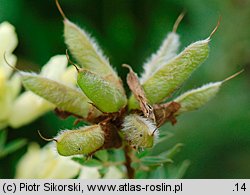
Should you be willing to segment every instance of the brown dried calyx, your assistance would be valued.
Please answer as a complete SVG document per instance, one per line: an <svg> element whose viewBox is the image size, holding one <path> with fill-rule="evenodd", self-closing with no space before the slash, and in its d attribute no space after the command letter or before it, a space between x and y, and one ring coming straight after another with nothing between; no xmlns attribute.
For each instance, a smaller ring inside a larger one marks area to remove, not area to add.
<svg viewBox="0 0 250 195"><path fill-rule="evenodd" d="M172 124L172 125L176 124L177 120L176 119L176 112L180 109L181 105L179 103L175 102L167 102L169 103L161 104L155 104L154 107L154 115L155 113L157 127L159 127L163 125L166 122L170 121Z"/></svg>
<svg viewBox="0 0 250 195"><path fill-rule="evenodd" d="M127 76L127 83L130 89L137 100L139 102L141 110L146 118L150 118L154 123L156 119L155 118L153 107L149 104L145 94L144 90L141 85L137 76L129 65L124 64L123 67L125 67L129 69L129 72Z"/></svg>
<svg viewBox="0 0 250 195"><path fill-rule="evenodd" d="M156 124L158 128L166 122L169 121L174 125L177 121L175 117L175 113L181 108L180 104L176 102L170 102L163 104L156 104L152 106L148 103L148 99L147 99L143 88L139 81L138 77L137 76L129 65L124 64L123 67L124 67L128 68L130 72L128 73L127 78L127 82L130 89L138 102L139 102L140 108L142 112L146 118L150 118Z"/></svg>

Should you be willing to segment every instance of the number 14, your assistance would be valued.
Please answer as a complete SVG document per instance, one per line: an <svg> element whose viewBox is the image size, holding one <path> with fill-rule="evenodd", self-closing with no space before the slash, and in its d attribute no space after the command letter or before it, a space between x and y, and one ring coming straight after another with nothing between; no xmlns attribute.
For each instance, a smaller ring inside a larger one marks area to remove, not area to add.
<svg viewBox="0 0 250 195"><path fill-rule="evenodd" d="M236 190L237 191L241 190L246 191L246 186L244 182L241 186L239 183L237 183L235 184Z"/></svg>

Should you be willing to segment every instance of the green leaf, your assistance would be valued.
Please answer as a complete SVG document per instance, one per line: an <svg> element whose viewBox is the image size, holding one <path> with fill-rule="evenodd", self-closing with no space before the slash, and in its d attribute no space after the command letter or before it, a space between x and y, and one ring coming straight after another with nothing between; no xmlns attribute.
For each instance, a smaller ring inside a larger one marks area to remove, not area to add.
<svg viewBox="0 0 250 195"><path fill-rule="evenodd" d="M144 165L149 166L158 166L162 165L166 163L173 163L173 161L172 160L165 157L159 156L147 156L143 158L141 158L141 161Z"/></svg>
<svg viewBox="0 0 250 195"><path fill-rule="evenodd" d="M177 143L177 144L166 152L160 154L161 157L166 158L172 159L178 152L180 152L184 145L181 143Z"/></svg>
<svg viewBox="0 0 250 195"><path fill-rule="evenodd" d="M42 97L50 102L54 104L61 110L70 112L83 117L87 117L91 105L89 104L89 100L82 92L60 83L37 75L28 73L22 73L22 81L25 88Z"/></svg>
<svg viewBox="0 0 250 195"><path fill-rule="evenodd" d="M184 160L186 161L183 161L181 165L179 167L175 178L178 179L184 178L183 177L185 174L191 163L189 160Z"/></svg>
<svg viewBox="0 0 250 195"><path fill-rule="evenodd" d="M17 139L7 144L0 152L0 158L1 158L13 152L14 152L24 146L27 142L25 139Z"/></svg>
<svg viewBox="0 0 250 195"><path fill-rule="evenodd" d="M158 144L164 142L169 139L173 137L175 135L173 133L166 131L161 131L159 137L159 139L157 139L157 143L155 144Z"/></svg>
<svg viewBox="0 0 250 195"><path fill-rule="evenodd" d="M167 176L164 166L159 166L149 172L149 178L152 179L163 179L167 178Z"/></svg>
<svg viewBox="0 0 250 195"><path fill-rule="evenodd" d="M92 167L97 167L102 166L102 162L98 160L94 159L91 159L84 161L83 165L85 166Z"/></svg>
<svg viewBox="0 0 250 195"><path fill-rule="evenodd" d="M80 87L89 99L93 102L95 106L103 112L107 112L111 113L113 112L117 112L126 105L127 102L126 95L114 85L113 84L106 81L105 79L98 75L86 70L80 70L78 74L77 82Z"/></svg>
<svg viewBox="0 0 250 195"><path fill-rule="evenodd" d="M125 160L125 155L123 150L119 149L112 149L110 150L109 151L109 160L113 162L124 162Z"/></svg>
<svg viewBox="0 0 250 195"><path fill-rule="evenodd" d="M98 169L99 174L100 172L101 177L104 177L107 173L109 170L109 168L107 167L100 167L102 168Z"/></svg>
<svg viewBox="0 0 250 195"><path fill-rule="evenodd" d="M101 165L104 164L100 161L96 159L90 158L85 156L79 157L75 156L77 157L72 157L71 159L80 164L84 166L93 167L103 166ZM103 168L98 171L103 171L103 172L105 171L104 168Z"/></svg>
<svg viewBox="0 0 250 195"><path fill-rule="evenodd" d="M148 177L149 173L150 172L144 171L139 171L141 170L137 171L136 170L135 177L137 179L143 179L150 178Z"/></svg>
<svg viewBox="0 0 250 195"><path fill-rule="evenodd" d="M208 44L210 39L206 39L201 41L198 41L190 45L186 48L177 56L171 60L167 63L163 65L148 79L142 84L147 98L151 104L159 103L168 97L186 81L190 76L207 57L209 52L209 48ZM139 109L138 102L137 102L134 96L131 96L129 100L129 109Z"/></svg>
<svg viewBox="0 0 250 195"><path fill-rule="evenodd" d="M82 165L84 164L84 163L87 159L87 157L83 155L80 157L76 156L71 158L72 160Z"/></svg>
<svg viewBox="0 0 250 195"><path fill-rule="evenodd" d="M190 165L190 161L188 160L186 160L181 163L177 165L173 165L172 167L172 165L168 167L169 178L175 179L179 179L183 178L183 177L185 174L187 170Z"/></svg>
<svg viewBox="0 0 250 195"><path fill-rule="evenodd" d="M108 157L109 155L107 150L100 150L98 151L93 155L103 162L107 162L108 161Z"/></svg>
<svg viewBox="0 0 250 195"><path fill-rule="evenodd" d="M149 154L151 150L146 148L136 154L138 158L142 158L148 155Z"/></svg>
<svg viewBox="0 0 250 195"><path fill-rule="evenodd" d="M141 166L139 162L132 162L131 165L132 168L136 170L138 170L140 167Z"/></svg>

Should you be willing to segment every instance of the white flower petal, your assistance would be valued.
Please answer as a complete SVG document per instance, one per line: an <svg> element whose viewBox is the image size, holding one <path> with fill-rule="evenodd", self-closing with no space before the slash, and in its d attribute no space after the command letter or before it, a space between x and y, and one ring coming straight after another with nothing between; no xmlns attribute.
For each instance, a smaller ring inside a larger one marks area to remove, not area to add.
<svg viewBox="0 0 250 195"><path fill-rule="evenodd" d="M7 53L12 53L16 47L18 43L17 35L16 35L14 26L7 22L4 22L0 24L0 53L1 59L5 51Z"/></svg>
<svg viewBox="0 0 250 195"><path fill-rule="evenodd" d="M101 176L98 170L98 167L92 167L82 166L81 171L81 172L78 178L81 179L97 179L101 178Z"/></svg>
<svg viewBox="0 0 250 195"><path fill-rule="evenodd" d="M21 80L20 75L16 74L14 74L11 78L8 83L9 88L10 88L12 99L14 100L19 93L20 93L21 89Z"/></svg>
<svg viewBox="0 0 250 195"><path fill-rule="evenodd" d="M27 124L36 119L45 113L49 111L54 109L55 107L54 105L38 96L31 92L28 91L23 93L14 101L10 117L9 122L12 127L17 128L23 125Z"/></svg>
<svg viewBox="0 0 250 195"><path fill-rule="evenodd" d="M110 166L108 169L108 171L103 178L106 179L120 179L124 178L124 173L119 169L115 166Z"/></svg>
<svg viewBox="0 0 250 195"><path fill-rule="evenodd" d="M39 156L40 148L38 144L34 143L33 143L29 145L28 150L24 156L22 156L22 157L17 165L16 174L15 178L27 178L25 179L32 178L36 178L37 176L37 166L40 162Z"/></svg>
<svg viewBox="0 0 250 195"><path fill-rule="evenodd" d="M13 68L12 68L8 65L4 59L3 57L0 62L0 69L2 69L5 75L5 78L8 79L13 71ZM6 55L5 53L6 59L7 61L10 65L15 67L17 61L17 57L15 55L6 53ZM0 57L1 59L1 55Z"/></svg>
<svg viewBox="0 0 250 195"><path fill-rule="evenodd" d="M30 145L27 153L22 157L17 166L16 178L23 178L44 179L64 179L71 178L75 177L78 173L80 169L80 165L69 158L60 156L55 150L54 152L54 144L50 143L40 149L38 145L36 144L32 144Z"/></svg>
<svg viewBox="0 0 250 195"><path fill-rule="evenodd" d="M45 77L51 79L58 81L60 81L61 75L65 72L67 64L67 59L65 55L57 55L52 57L51 57L49 61L43 67L41 71L40 75Z"/></svg>
<svg viewBox="0 0 250 195"><path fill-rule="evenodd" d="M6 83L6 78L5 73L0 67L0 99L2 95L3 97L5 93Z"/></svg>
<svg viewBox="0 0 250 195"><path fill-rule="evenodd" d="M65 84L69 85L70 86L75 86L77 82L77 71L75 67L73 66L69 66L66 70L62 75L61 77L61 81Z"/></svg>
<svg viewBox="0 0 250 195"><path fill-rule="evenodd" d="M39 172L38 178L51 178L59 179L68 178L72 178L76 176L79 172L80 168L80 165L72 160L71 159L70 157L64 157L59 155L55 150L54 144L51 143L47 145L41 150L40 161L40 166L39 170L44 170Z"/></svg>
<svg viewBox="0 0 250 195"><path fill-rule="evenodd" d="M9 89L5 83L6 83L5 80L2 80L0 86L0 110L1 108L0 115L0 121L4 121L7 120L10 113L10 111L12 104L12 98L10 89ZM1 70L0 72L0 81L1 79Z"/></svg>

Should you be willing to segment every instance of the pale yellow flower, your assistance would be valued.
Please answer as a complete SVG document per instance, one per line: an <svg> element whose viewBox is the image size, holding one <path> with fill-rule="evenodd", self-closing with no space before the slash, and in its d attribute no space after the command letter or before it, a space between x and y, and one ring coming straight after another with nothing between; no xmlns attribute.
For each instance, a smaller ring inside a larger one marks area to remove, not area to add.
<svg viewBox="0 0 250 195"><path fill-rule="evenodd" d="M15 66L16 62L16 56L12 54L12 53L16 47L18 42L14 27L10 24L8 22L4 22L0 24L0 106L1 110L0 115L0 130L8 125L8 120L11 113L11 108L14 100L18 94L21 88L19 76L15 74L11 76L13 69L8 66L5 61L4 56L5 55L8 60L8 62L14 66Z"/></svg>
<svg viewBox="0 0 250 195"><path fill-rule="evenodd" d="M65 157L58 154L55 149L54 143L50 143L41 148L37 143L33 143L29 145L28 150L21 158L17 165L15 178L34 179L67 179L76 177L80 179L101 179L101 175L98 170L103 167L100 166L96 167L91 167L83 166L76 162L71 159L71 157ZM109 166L107 172L103 178L108 179L117 179L124 178L124 174L121 170L114 166Z"/></svg>
<svg viewBox="0 0 250 195"><path fill-rule="evenodd" d="M0 24L0 70L3 71L4 74L6 79L10 76L13 70L7 65L4 59L4 52L9 62L13 65L15 65L16 61L17 60L15 55L12 54L12 53L15 49L18 43L18 41L14 26L13 26L7 22L4 22Z"/></svg>
<svg viewBox="0 0 250 195"><path fill-rule="evenodd" d="M78 178L81 179L100 179L101 177L101 175L98 170L99 170L99 167L92 167L82 166L81 168L81 172Z"/></svg>
<svg viewBox="0 0 250 195"><path fill-rule="evenodd" d="M47 112L52 110L56 107L51 103L29 91L27 91L18 96L21 88L21 84L19 72L12 76L13 70L5 61L4 56L5 55L8 61L11 66L15 66L17 60L16 56L12 54L18 43L17 35L13 26L7 22L0 23L0 106L1 110L0 115L0 129L2 129L9 125L14 128L17 128L21 126L29 123L41 116ZM40 75L47 78L66 84L66 85L75 86L76 80L76 71L73 66L67 68L67 59L65 55L58 55L51 58L47 64L43 66Z"/></svg>
<svg viewBox="0 0 250 195"><path fill-rule="evenodd" d="M103 177L101 175L99 172L99 169L103 168L101 166L93 167L82 166L81 168L81 172L78 178L81 179L98 179L102 178L107 179L121 179L125 177L125 171L122 171L115 166L114 166L110 165L112 166L107 167L107 171Z"/></svg>
<svg viewBox="0 0 250 195"><path fill-rule="evenodd" d="M125 171L122 172L122 171L115 166L110 166L108 169L107 173L105 174L103 178L106 179L121 179L125 177Z"/></svg>
<svg viewBox="0 0 250 195"><path fill-rule="evenodd" d="M27 152L20 160L17 166L16 174L15 178L19 178L46 179L54 179L52 178L61 179L73 178L78 175L81 167L81 165L75 162L69 157L60 156L56 151L52 142L48 144L41 149L38 144L32 143L29 147Z"/></svg>

